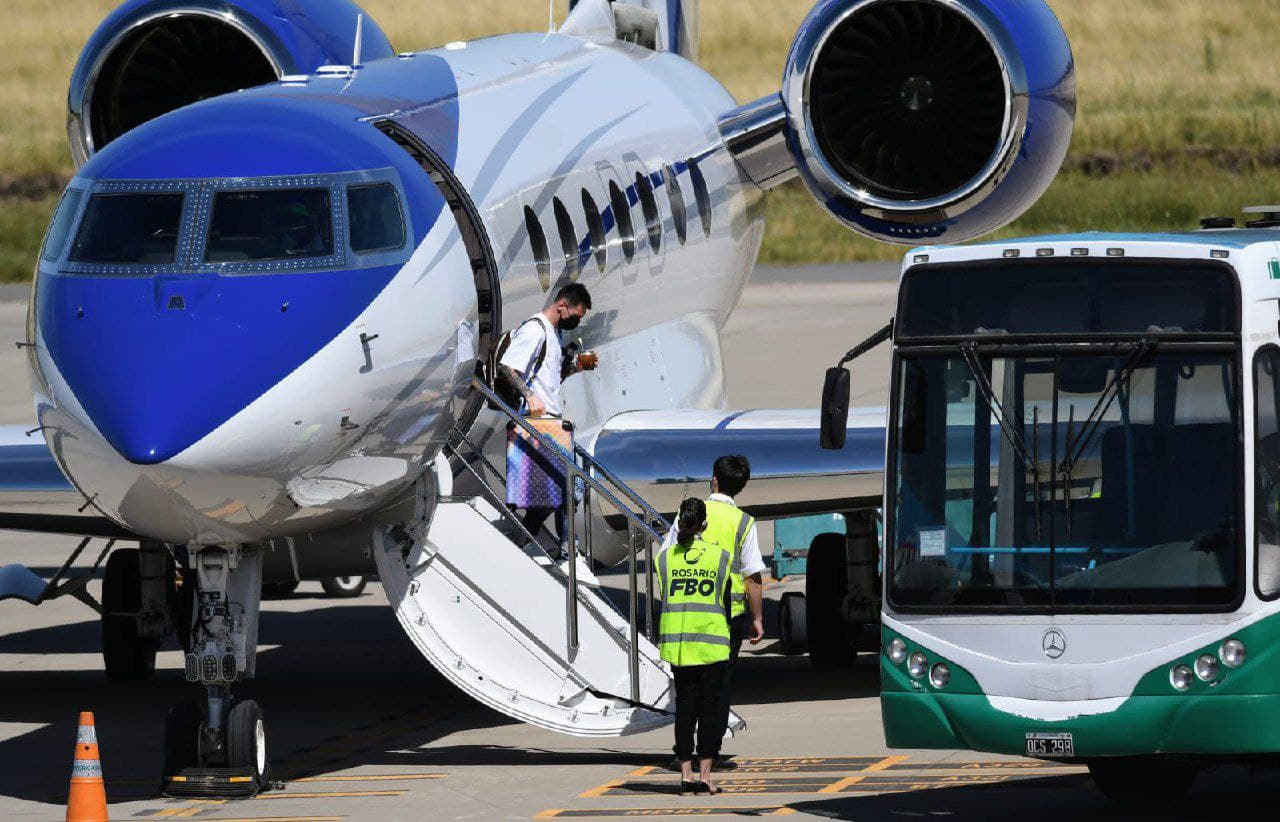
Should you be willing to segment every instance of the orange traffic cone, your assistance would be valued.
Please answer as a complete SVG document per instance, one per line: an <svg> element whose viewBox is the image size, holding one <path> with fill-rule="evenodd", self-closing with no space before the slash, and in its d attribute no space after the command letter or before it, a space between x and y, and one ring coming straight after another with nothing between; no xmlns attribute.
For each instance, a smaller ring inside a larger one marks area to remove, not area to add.
<svg viewBox="0 0 1280 822"><path fill-rule="evenodd" d="M66 817L66 822L108 822L108 817L105 790L96 736L94 716L89 710L80 713Z"/></svg>

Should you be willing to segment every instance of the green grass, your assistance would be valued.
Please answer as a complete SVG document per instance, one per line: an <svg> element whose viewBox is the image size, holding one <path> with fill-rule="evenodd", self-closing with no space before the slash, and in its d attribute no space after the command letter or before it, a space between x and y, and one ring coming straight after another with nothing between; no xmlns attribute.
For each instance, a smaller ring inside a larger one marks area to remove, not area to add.
<svg viewBox="0 0 1280 822"><path fill-rule="evenodd" d="M23 282L29 280L33 271L44 233L60 195L55 194L39 199L11 198L0 200L0 282Z"/></svg>
<svg viewBox="0 0 1280 822"><path fill-rule="evenodd" d="M1180 163L1152 172L1126 170L1097 177L1080 171L1062 172L1043 198L1019 220L990 236L994 238L1088 230L1123 230L1146 231L1196 228L1202 216L1239 216L1243 205L1273 204L1278 198L1275 182L1280 170L1269 168L1241 172L1225 171L1210 161ZM768 224L762 254L763 262L782 264L892 260L900 259L904 250L852 234L822 212L799 183L791 183L770 193L767 203Z"/></svg>
<svg viewBox="0 0 1280 822"><path fill-rule="evenodd" d="M1079 117L1068 168L1041 203L1001 235L1055 230L1184 228L1206 213L1236 215L1243 204L1280 201L1280 89L1275 62L1280 3L1268 0L1049 0L1071 38L1078 69ZM6 0L6 48L0 51L0 280L26 280L55 199L45 179L65 180L72 172L65 136L65 89L77 55L92 30L119 0ZM704 0L702 7L702 63L742 101L777 91L791 38L813 0ZM531 0L473 0L429 5L401 0L361 0L399 49L419 49L505 31L545 31L547 6ZM770 195L765 261L797 263L897 258L901 250L857 238L820 212L798 187L790 186ZM1085 168L1111 172L1087 175Z"/></svg>

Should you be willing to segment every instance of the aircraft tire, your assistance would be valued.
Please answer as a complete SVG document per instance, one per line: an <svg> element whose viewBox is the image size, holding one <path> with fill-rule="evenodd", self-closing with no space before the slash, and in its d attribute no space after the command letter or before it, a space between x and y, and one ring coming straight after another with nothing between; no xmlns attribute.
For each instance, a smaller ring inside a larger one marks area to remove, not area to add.
<svg viewBox="0 0 1280 822"><path fill-rule="evenodd" d="M228 755L228 765L233 768L245 768L251 770L259 790L268 788L271 783L271 767L267 755L265 724L262 711L256 700L246 699L236 703L228 714L226 722L226 743Z"/></svg>
<svg viewBox="0 0 1280 822"><path fill-rule="evenodd" d="M123 682L145 680L154 675L157 643L139 636L137 614L141 606L141 584L140 551L136 549L117 549L109 557L105 565L102 592L102 649L107 676L110 680Z"/></svg>
<svg viewBox="0 0 1280 822"><path fill-rule="evenodd" d="M163 778L175 775L185 769L198 767L200 763L199 747L200 743L200 731L203 720L203 715L198 704L192 700L184 700L171 707L166 716L164 736L164 762Z"/></svg>
<svg viewBox="0 0 1280 822"><path fill-rule="evenodd" d="M345 576L343 577L330 577L321 580L321 585L326 595L332 598L354 598L360 596L366 588L368 581L367 576Z"/></svg>
<svg viewBox="0 0 1280 822"><path fill-rule="evenodd" d="M804 595L795 591L784 593L779 604L779 635L783 650L787 653L803 653L808 646L807 623L807 607Z"/></svg>
<svg viewBox="0 0 1280 822"><path fill-rule="evenodd" d="M807 561L805 607L809 658L812 666L819 669L835 669L852 664L856 656L850 644L848 628L842 610L843 601L847 591L846 547L844 536L837 534L819 534L812 541Z"/></svg>
<svg viewBox="0 0 1280 822"><path fill-rule="evenodd" d="M1199 772L1195 765L1153 757L1116 757L1089 760L1087 764L1091 777L1100 791L1114 802L1127 805L1162 805L1181 799L1189 792Z"/></svg>

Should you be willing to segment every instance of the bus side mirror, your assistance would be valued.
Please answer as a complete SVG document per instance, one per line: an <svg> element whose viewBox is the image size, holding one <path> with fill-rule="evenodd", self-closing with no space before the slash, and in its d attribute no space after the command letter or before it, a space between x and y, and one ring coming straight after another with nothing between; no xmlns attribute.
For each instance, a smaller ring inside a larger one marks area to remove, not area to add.
<svg viewBox="0 0 1280 822"><path fill-rule="evenodd" d="M846 439L850 394L850 371L843 367L833 367L826 371L820 414L821 418L820 444L824 450L839 450L844 447Z"/></svg>

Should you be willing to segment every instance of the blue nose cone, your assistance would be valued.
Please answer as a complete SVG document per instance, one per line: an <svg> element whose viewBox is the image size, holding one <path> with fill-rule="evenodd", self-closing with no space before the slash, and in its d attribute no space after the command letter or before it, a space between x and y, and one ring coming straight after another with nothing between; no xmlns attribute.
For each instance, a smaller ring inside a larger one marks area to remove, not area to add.
<svg viewBox="0 0 1280 822"><path fill-rule="evenodd" d="M61 376L93 424L112 448L132 464L151 465L168 461L208 435L313 356L353 321L396 273L396 266L369 269L255 276L185 275L181 277L107 278L59 275L41 276L37 300L42 337ZM309 398L297 397L299 406L305 407Z"/></svg>

